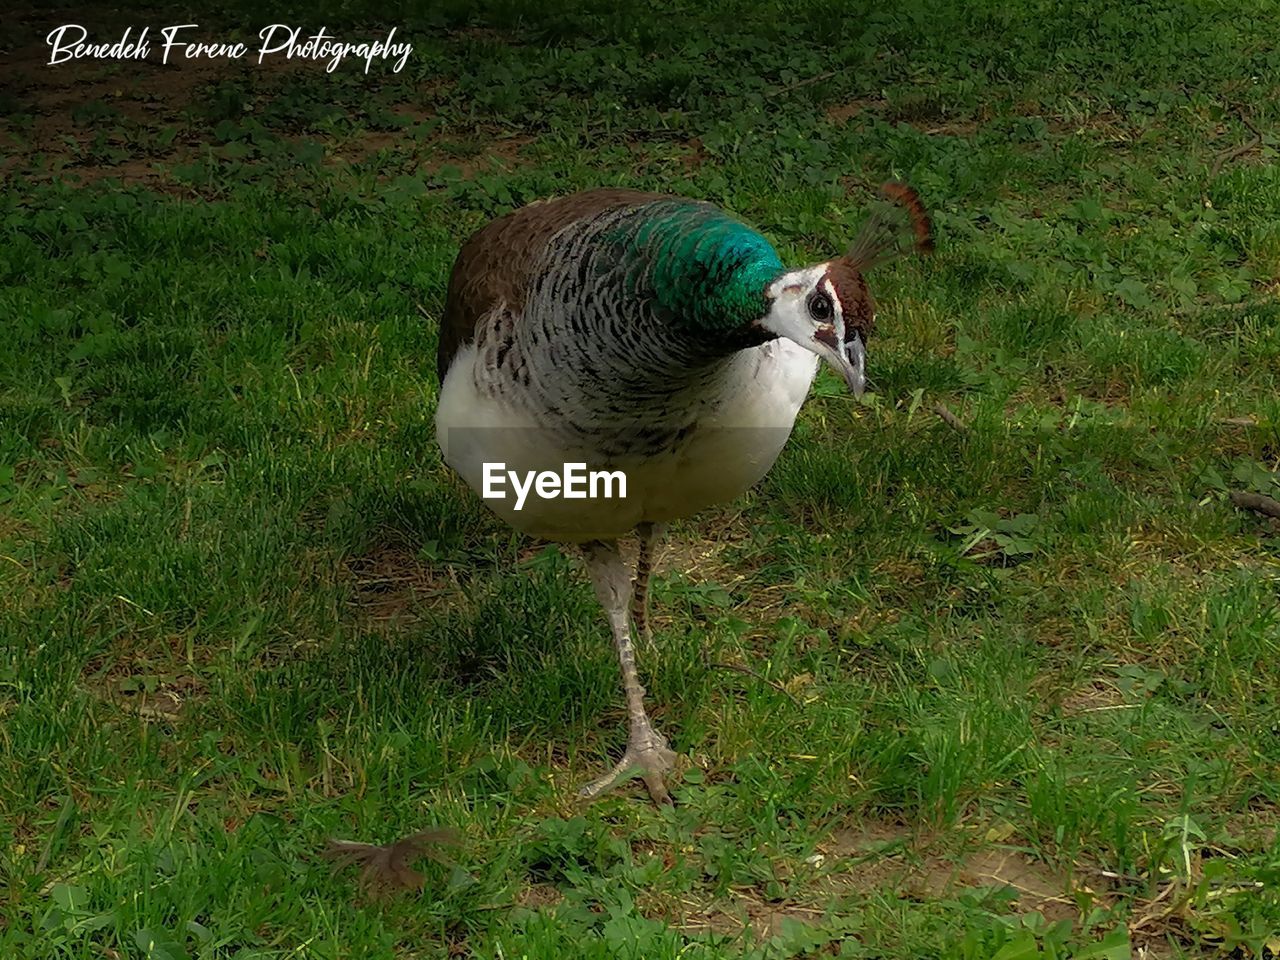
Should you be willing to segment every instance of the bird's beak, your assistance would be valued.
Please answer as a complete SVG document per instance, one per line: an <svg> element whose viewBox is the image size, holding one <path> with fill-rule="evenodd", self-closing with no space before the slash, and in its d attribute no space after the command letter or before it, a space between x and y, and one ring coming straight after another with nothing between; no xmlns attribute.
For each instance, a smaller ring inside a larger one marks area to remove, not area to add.
<svg viewBox="0 0 1280 960"><path fill-rule="evenodd" d="M843 377L850 391L857 400L861 398L865 388L865 364L866 354L865 347L861 334L854 331L845 342L840 364L836 367Z"/></svg>
<svg viewBox="0 0 1280 960"><path fill-rule="evenodd" d="M865 346L861 334L855 331L851 332L842 344L832 335L823 336L824 331L814 337L812 350L832 367L844 380L848 388L855 398L861 398L865 388Z"/></svg>

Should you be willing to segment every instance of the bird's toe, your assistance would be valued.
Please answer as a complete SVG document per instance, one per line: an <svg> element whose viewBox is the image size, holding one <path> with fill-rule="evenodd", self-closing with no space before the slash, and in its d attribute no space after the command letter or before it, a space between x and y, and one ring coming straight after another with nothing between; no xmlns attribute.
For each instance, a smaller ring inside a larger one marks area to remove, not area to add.
<svg viewBox="0 0 1280 960"><path fill-rule="evenodd" d="M646 729L635 732L629 739L628 747L622 758L607 774L584 785L579 791L579 798L587 800L593 799L624 782L637 777L642 779L653 801L658 804L672 803L665 777L674 769L676 754L670 748L665 738L657 731L646 725Z"/></svg>

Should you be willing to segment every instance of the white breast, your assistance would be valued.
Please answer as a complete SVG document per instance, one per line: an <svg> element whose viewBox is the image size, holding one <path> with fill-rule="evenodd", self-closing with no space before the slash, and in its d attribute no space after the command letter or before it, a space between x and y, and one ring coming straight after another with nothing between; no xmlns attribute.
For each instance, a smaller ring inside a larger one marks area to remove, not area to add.
<svg viewBox="0 0 1280 960"><path fill-rule="evenodd" d="M737 355L733 370L717 396L707 398L707 414L679 450L624 462L615 460L611 467L626 472L627 499L542 499L531 494L518 512L513 498L484 500L488 506L514 527L540 538L568 542L615 538L629 533L642 521L663 522L689 516L709 506L737 498L769 471L787 440L797 414L812 384L818 361L813 354L786 340L775 340ZM562 471L564 462L587 460L591 468L590 454L550 442L550 434L527 412L516 409L477 389L473 373L477 352L470 344L458 351L443 383L436 415L437 435L445 460L479 495L484 489L485 463L505 463L510 471Z"/></svg>

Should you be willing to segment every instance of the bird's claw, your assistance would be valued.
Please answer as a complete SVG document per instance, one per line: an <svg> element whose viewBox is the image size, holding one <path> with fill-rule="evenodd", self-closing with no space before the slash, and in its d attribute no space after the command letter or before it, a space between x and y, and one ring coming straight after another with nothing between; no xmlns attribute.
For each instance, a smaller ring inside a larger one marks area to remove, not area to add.
<svg viewBox="0 0 1280 960"><path fill-rule="evenodd" d="M634 777L640 777L644 782L653 801L658 804L668 804L672 803L664 776L674 768L676 754L671 749L662 734L646 723L643 728L635 730L629 738L627 750L622 758L607 774L584 785L578 792L579 799L590 800Z"/></svg>

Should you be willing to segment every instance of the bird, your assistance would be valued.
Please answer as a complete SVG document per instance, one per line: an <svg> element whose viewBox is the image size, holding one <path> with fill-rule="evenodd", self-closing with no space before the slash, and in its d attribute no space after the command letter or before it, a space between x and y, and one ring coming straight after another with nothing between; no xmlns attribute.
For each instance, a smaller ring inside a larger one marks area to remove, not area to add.
<svg viewBox="0 0 1280 960"><path fill-rule="evenodd" d="M856 398L864 393L867 342L875 327L876 307L863 274L884 262L934 247L930 220L915 189L893 181L883 184L860 231L845 252L819 263L787 268L766 236L710 202L616 187L597 188L528 204L483 226L463 244L452 267L439 329L437 368L440 381L435 426L443 461L507 524L534 538L577 546L605 616L619 662L628 727L626 749L614 768L582 786L578 796L589 800L639 776L655 804L671 803L668 781L677 757L648 714L636 660L636 642L649 639L648 593L656 544L670 523L738 498L770 470L785 445L822 361L835 369ZM553 475L569 464L591 465L602 475L625 477L625 496L569 498L569 485L546 484L521 504L492 478ZM634 570L624 559L619 543L633 534L639 541Z"/></svg>

